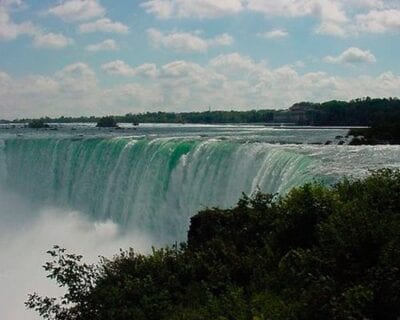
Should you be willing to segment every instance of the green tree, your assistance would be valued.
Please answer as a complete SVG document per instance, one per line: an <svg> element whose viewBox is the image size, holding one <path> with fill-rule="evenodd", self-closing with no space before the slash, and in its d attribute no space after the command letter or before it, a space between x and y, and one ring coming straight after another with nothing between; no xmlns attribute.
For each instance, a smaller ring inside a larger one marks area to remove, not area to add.
<svg viewBox="0 0 400 320"><path fill-rule="evenodd" d="M116 120L111 116L107 116L99 119L96 126L99 127L103 127L107 128L112 127L118 127Z"/></svg>

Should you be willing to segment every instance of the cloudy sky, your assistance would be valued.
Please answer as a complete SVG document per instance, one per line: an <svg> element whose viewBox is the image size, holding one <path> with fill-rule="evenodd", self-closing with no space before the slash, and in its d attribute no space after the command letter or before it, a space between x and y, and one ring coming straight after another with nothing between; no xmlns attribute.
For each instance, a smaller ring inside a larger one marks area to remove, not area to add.
<svg viewBox="0 0 400 320"><path fill-rule="evenodd" d="M0 118L8 118L40 116L118 114L152 111L182 111L216 109L235 109L286 108L298 101L322 101L330 99L349 99L366 96L377 97L400 96L400 0L142 0L0 0Z"/></svg>

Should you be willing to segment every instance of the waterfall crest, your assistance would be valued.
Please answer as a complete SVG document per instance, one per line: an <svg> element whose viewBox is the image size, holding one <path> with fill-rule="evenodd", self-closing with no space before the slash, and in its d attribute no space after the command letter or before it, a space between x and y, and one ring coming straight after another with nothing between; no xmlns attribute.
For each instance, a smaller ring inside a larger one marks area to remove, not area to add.
<svg viewBox="0 0 400 320"><path fill-rule="evenodd" d="M125 232L139 231L158 239L163 243L185 239L189 218L201 208L217 206L226 208L234 205L243 192L250 194L258 189L270 193L285 193L293 187L317 179L329 184L344 176L361 176L370 170L385 167L399 167L400 146L326 146L306 144L294 145L273 144L261 141L248 141L210 137L128 137L43 135L45 136L11 137L0 140L0 186L23 196L36 203L81 211L94 221L112 220L120 225Z"/></svg>
<svg viewBox="0 0 400 320"><path fill-rule="evenodd" d="M309 156L276 146L263 143L243 143L213 139L204 140L179 138L136 139L124 137L104 138L59 138L41 138L7 139L3 144L1 154L6 184L9 188L40 202L70 207L86 212L94 219L106 219L110 218L124 226L159 235L163 239L168 238L175 239L184 236L189 217L203 207L210 206L232 207L243 192L252 193L258 188L266 192L284 192L295 186L313 178L309 168L312 160Z"/></svg>

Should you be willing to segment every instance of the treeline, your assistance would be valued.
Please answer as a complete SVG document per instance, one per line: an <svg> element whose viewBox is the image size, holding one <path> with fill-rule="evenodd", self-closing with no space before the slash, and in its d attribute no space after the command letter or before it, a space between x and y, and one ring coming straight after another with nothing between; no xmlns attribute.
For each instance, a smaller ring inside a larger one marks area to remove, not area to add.
<svg viewBox="0 0 400 320"><path fill-rule="evenodd" d="M181 113L167 112L151 112L135 114L129 113L122 116L112 116L119 123L183 123L206 124L215 124L219 123L223 124L228 123L264 123L273 122L273 116L274 112L271 110L253 110L249 111L224 111L190 112ZM89 117L63 117L53 118L46 117L40 119L48 123L96 123L102 118L93 116ZM13 122L29 122L33 119L17 119Z"/></svg>
<svg viewBox="0 0 400 320"><path fill-rule="evenodd" d="M273 122L273 111L269 110L253 110L249 111L219 111L197 112L175 113L158 112L154 113L128 114L123 117L116 117L117 121L135 123L192 123L196 124L231 123L262 123Z"/></svg>
<svg viewBox="0 0 400 320"><path fill-rule="evenodd" d="M66 289L65 295L59 299L32 294L26 303L27 307L34 309L45 319L64 320L68 319L81 320L94 319L103 320L193 320L216 319L222 320L339 319L379 319L395 320L400 318L400 171L381 170L362 180L344 180L330 188L314 183L294 189L285 197L258 193L252 197L243 196L234 209L222 210L217 208L204 210L192 218L187 244L153 251L151 255L140 255L132 251L122 252L110 260L102 259L98 265L83 264L81 256L69 254L58 246L48 252L52 258L45 266L48 276Z"/></svg>
<svg viewBox="0 0 400 320"><path fill-rule="evenodd" d="M205 124L248 123L288 123L300 125L335 126L369 126L378 123L387 122L391 122L400 120L400 100L396 98L390 98L374 99L367 97L365 98L352 100L348 102L335 100L322 103L303 102L295 104L287 110L216 111L175 113L173 112L150 112L135 114L130 113L120 116L113 116L116 121L120 123L182 123ZM63 116L58 118L52 118L46 117L40 119L47 123L97 123L101 117L92 116L90 117L67 117ZM32 121L32 119L19 119L12 121L19 123Z"/></svg>
<svg viewBox="0 0 400 320"><path fill-rule="evenodd" d="M318 125L323 125L364 126L368 126L380 123L398 121L400 120L400 100L397 98L392 98L374 99L367 97L365 98L352 100L348 102L336 100L322 103L309 103L305 102L293 105L290 110L300 110L305 113L307 124Z"/></svg>

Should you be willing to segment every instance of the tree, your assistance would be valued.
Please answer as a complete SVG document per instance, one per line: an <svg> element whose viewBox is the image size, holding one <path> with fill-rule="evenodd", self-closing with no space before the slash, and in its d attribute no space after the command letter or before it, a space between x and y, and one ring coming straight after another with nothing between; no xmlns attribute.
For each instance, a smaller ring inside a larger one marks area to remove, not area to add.
<svg viewBox="0 0 400 320"><path fill-rule="evenodd" d="M101 118L100 118L97 123L96 127L102 127L107 128L114 127L114 128L118 127L116 120L111 116L106 116Z"/></svg>
<svg viewBox="0 0 400 320"><path fill-rule="evenodd" d="M49 126L45 121L41 119L36 119L38 120L33 120L28 123L28 127L31 128L36 129L45 128L49 128Z"/></svg>

